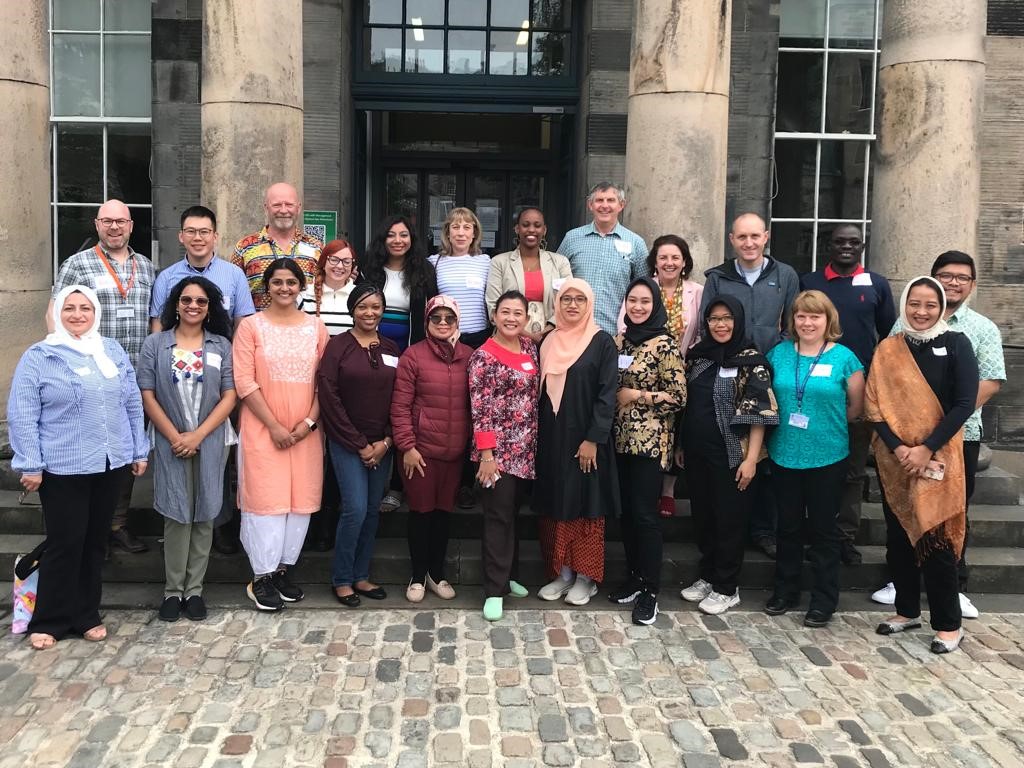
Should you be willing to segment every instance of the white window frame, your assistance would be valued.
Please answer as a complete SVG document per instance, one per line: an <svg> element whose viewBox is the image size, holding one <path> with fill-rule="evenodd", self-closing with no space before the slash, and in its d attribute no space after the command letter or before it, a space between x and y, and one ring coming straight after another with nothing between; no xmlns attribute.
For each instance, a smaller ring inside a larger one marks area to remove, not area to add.
<svg viewBox="0 0 1024 768"><path fill-rule="evenodd" d="M811 271L817 269L819 236L822 223L832 228L841 224L855 224L867 236L871 222L869 206L869 194L872 152L877 135L874 131L875 122L881 19L883 0L874 0L875 8L873 45L870 49L830 47L830 29L832 0L825 0L825 25L822 47L779 46L779 53L819 53L823 55L821 106L817 131L775 131L773 142L771 205L778 193L777 176L774 148L778 140L814 141L815 145L815 169L814 174L813 213L812 217L777 217L770 215L771 224L782 223L812 224L812 233ZM829 133L824 131L828 101L828 77L829 57L831 53L854 54L870 54L872 58L872 69L869 124L873 132L867 133ZM861 206L861 216L857 218L823 218L819 217L822 141L851 141L866 144L864 158L865 165Z"/></svg>

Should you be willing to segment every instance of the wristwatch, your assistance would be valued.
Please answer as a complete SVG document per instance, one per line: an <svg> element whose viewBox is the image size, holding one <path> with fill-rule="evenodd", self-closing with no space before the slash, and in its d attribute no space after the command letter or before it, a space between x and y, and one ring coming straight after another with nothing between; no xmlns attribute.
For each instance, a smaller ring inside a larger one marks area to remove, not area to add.
<svg viewBox="0 0 1024 768"><path fill-rule="evenodd" d="M311 432L315 432L318 427L318 423L309 418L305 418L304 420L310 431Z"/></svg>

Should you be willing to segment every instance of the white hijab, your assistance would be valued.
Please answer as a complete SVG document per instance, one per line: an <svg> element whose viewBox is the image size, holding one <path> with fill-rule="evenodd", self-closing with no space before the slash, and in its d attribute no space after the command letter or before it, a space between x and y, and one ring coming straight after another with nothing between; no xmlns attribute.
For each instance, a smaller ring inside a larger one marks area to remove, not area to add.
<svg viewBox="0 0 1024 768"><path fill-rule="evenodd" d="M944 318L946 307L945 291L940 283L930 276L920 276L910 280L905 287L900 298L900 319L903 333L910 338L922 342L929 341L950 330L948 325ZM906 306L912 286L922 281L927 282L934 286L940 298L940 309L939 318L935 324L926 330L916 330L910 325Z"/></svg>
<svg viewBox="0 0 1024 768"><path fill-rule="evenodd" d="M92 357L105 378L112 378L118 376L117 366L107 355L104 348L103 338L98 331L102 310L98 297L92 289L83 285L73 285L63 288L54 299L52 314L54 331L46 336L43 344L67 347L83 355ZM94 309L94 323L80 338L75 338L63 325L61 316L63 306L68 296L77 292L88 298Z"/></svg>

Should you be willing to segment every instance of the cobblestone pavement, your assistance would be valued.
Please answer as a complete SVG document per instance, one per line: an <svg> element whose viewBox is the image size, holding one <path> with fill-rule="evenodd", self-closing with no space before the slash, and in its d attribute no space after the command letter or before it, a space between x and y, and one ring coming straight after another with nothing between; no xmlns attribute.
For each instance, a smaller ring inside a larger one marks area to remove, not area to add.
<svg viewBox="0 0 1024 768"><path fill-rule="evenodd" d="M0 639L0 767L29 766L322 766L333 768L444 766L578 766L778 766L813 763L841 766L1024 766L1024 616L1020 614L987 614L971 624L962 652L939 658L927 653L928 629L893 639L873 635L877 614L843 613L825 630L803 629L799 615L773 618L753 612L706 618L689 611L665 611L652 628L632 626L625 612L518 610L491 626L473 610L287 610L279 615L258 615L250 610L216 611L205 623L162 624L151 611L110 611L106 618L112 635L104 644L66 639L52 652L34 652L19 638Z"/></svg>

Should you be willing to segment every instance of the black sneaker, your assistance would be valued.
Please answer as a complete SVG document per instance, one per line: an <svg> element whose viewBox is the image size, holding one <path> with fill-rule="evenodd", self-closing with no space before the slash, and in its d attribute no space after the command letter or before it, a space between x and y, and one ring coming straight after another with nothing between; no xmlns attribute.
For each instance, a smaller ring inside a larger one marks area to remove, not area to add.
<svg viewBox="0 0 1024 768"><path fill-rule="evenodd" d="M207 610L204 599L201 595L192 595L185 600L184 605L184 611L187 618L193 621L201 621L207 619Z"/></svg>
<svg viewBox="0 0 1024 768"><path fill-rule="evenodd" d="M247 595L255 602L258 609L264 611L278 611L282 609L284 604L281 596L273 583L270 574L253 579L246 587Z"/></svg>
<svg viewBox="0 0 1024 768"><path fill-rule="evenodd" d="M641 580L633 574L625 583L608 594L608 598L610 602L618 604L628 604L633 602L641 594L643 586Z"/></svg>
<svg viewBox="0 0 1024 768"><path fill-rule="evenodd" d="M178 620L180 616L182 602L179 596L168 596L163 601L158 613L159 620L169 622L173 622Z"/></svg>
<svg viewBox="0 0 1024 768"><path fill-rule="evenodd" d="M284 602L296 602L301 601L304 597L304 591L288 579L287 568L282 566L277 569L270 577L273 585Z"/></svg>
<svg viewBox="0 0 1024 768"><path fill-rule="evenodd" d="M632 623L639 625L650 625L654 623L658 614L657 596L646 590L642 590L636 600L632 612Z"/></svg>

